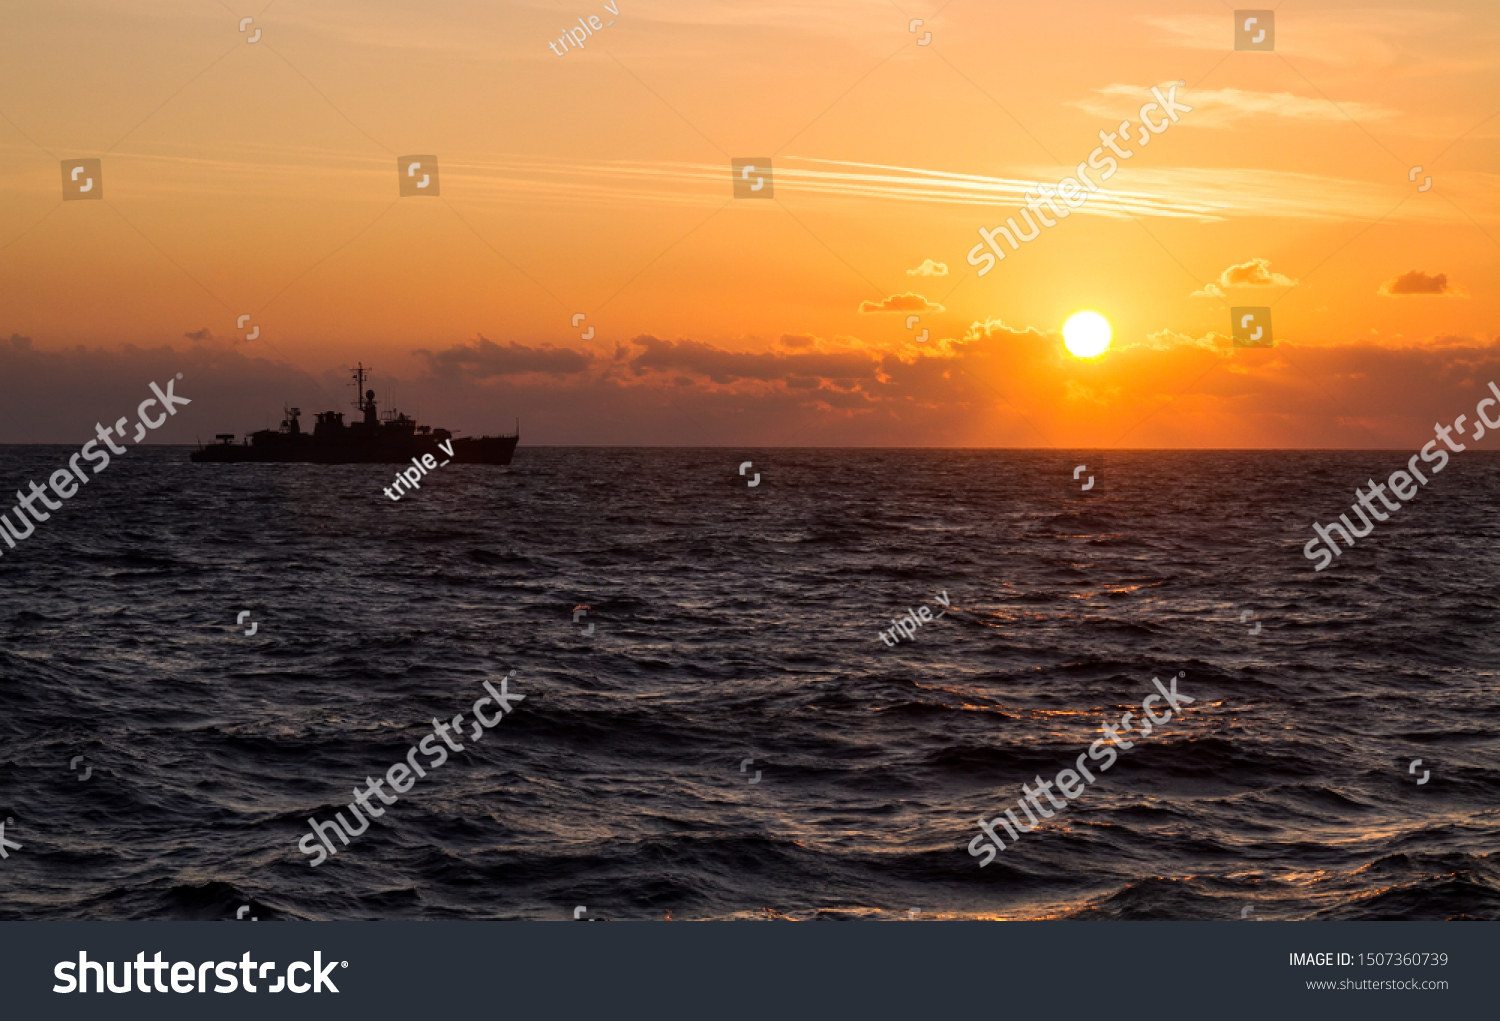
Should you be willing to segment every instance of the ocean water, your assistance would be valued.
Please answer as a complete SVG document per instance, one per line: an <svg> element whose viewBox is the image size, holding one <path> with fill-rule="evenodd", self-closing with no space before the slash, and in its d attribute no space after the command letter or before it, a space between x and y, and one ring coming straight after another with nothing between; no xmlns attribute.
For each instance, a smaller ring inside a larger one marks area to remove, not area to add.
<svg viewBox="0 0 1500 1021"><path fill-rule="evenodd" d="M397 504L384 497L390 466L191 465L185 448L131 448L15 549L0 548L0 816L10 853L0 864L0 919L230 919L396 919L605 918L1005 918L1240 919L1500 919L1500 649L1495 455L1462 453L1413 500L1320 574L1301 553L1312 523L1347 513L1354 487L1404 466L1403 452L1095 452L936 450L522 449L510 468L448 465ZM983 819L1015 806L1022 784L1068 767L1114 721L1175 673L1192 706L1128 750L1076 800L983 867L966 849ZM463 712L510 672L516 711L426 776L322 866L297 849L312 817L327 821L442 720ZM57 470L76 447L4 447L0 467L17 488ZM895 616L945 597L952 608L892 649L877 636ZM1065 496L1071 467L1090 462L1100 478L1087 497Z"/></svg>

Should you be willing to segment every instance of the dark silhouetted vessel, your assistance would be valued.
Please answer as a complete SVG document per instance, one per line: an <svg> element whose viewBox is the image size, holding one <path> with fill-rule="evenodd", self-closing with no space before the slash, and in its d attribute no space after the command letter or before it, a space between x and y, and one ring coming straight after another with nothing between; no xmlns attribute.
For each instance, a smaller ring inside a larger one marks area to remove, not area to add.
<svg viewBox="0 0 1500 1021"><path fill-rule="evenodd" d="M260 462L293 462L331 464L372 463L406 463L427 454L456 463L510 465L519 440L519 427L513 436L454 437L449 430L419 426L415 420L392 409L378 416L374 390L364 390L366 371L360 363L353 377L358 399L354 405L363 415L362 421L344 424L344 412L318 412L313 432L304 432L299 424L300 409L289 408L279 430L261 430L247 436L241 444L234 443L234 434L217 434L218 442L191 453L192 462L231 463Z"/></svg>

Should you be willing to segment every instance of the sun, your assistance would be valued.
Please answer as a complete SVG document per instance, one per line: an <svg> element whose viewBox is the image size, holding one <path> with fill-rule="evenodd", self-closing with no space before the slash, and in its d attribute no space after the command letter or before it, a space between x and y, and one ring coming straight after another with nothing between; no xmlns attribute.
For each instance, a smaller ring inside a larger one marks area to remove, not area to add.
<svg viewBox="0 0 1500 1021"><path fill-rule="evenodd" d="M1107 320L1100 314L1090 311L1077 312L1066 320L1062 330L1066 348L1073 356L1081 358L1092 358L1103 354L1109 347L1112 335L1112 330Z"/></svg>

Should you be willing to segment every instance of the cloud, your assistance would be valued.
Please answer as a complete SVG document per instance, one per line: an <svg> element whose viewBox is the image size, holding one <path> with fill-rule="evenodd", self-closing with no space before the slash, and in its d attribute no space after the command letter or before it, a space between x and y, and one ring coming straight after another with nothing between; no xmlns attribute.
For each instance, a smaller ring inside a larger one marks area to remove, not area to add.
<svg viewBox="0 0 1500 1021"><path fill-rule="evenodd" d="M1138 346L1156 350L1167 350L1179 347L1199 347L1211 350L1227 347L1230 339L1211 330L1200 339L1168 329L1164 329L1156 333L1148 334L1144 341L1119 345L1121 349Z"/></svg>
<svg viewBox="0 0 1500 1021"><path fill-rule="evenodd" d="M1031 326L1020 330L1005 325L999 318L990 318L982 321L975 321L967 328L963 337L963 342L972 342L994 336L1024 337L1044 340L1048 334Z"/></svg>
<svg viewBox="0 0 1500 1021"><path fill-rule="evenodd" d="M944 311L944 306L930 302L920 294L908 293L892 296L879 303L867 301L861 302L858 311L862 314L893 313L923 313Z"/></svg>
<svg viewBox="0 0 1500 1021"><path fill-rule="evenodd" d="M398 406L425 424L481 435L509 429L519 416L525 445L1079 447L1415 449L1431 436L1431 422L1448 419L1486 394L1485 380L1500 379L1500 339L1447 335L1413 337L1398 348L1370 339L1313 346L1285 340L1272 350L1235 350L1218 331L1201 336L1164 329L1120 344L1101 360L1070 358L1056 333L989 317L925 345L878 346L850 337L816 337L802 349L731 350L701 341L640 335L619 344L617 359L595 353L586 372L556 373L533 370L481 378L488 369L514 369L558 359L588 360L585 353L474 340L427 357L449 371L380 378L376 388L390 387ZM285 404L312 410L346 408L346 370L335 365L316 373L198 342L189 349L39 349L14 336L0 342L0 442L79 443L92 438L95 424L129 412L148 392L143 385L185 374L176 391L194 401L158 433L158 442L192 444L195 435L251 431L277 421Z"/></svg>
<svg viewBox="0 0 1500 1021"><path fill-rule="evenodd" d="M869 380L875 377L879 362L877 356L867 351L789 353L773 352L730 352L703 342L688 340L672 341L641 334L629 342L639 350L629 357L626 368L636 377L651 372L691 372L706 377L716 384L726 385L742 380L770 383L793 379Z"/></svg>
<svg viewBox="0 0 1500 1021"><path fill-rule="evenodd" d="M949 270L946 264L936 262L929 258L916 268L907 270L906 275L929 277L939 277L948 275Z"/></svg>
<svg viewBox="0 0 1500 1021"><path fill-rule="evenodd" d="M1433 76L1490 66L1488 33L1465 30L1471 14L1458 10L1443 11L1411 5L1409 9L1384 7L1376 17L1367 9L1297 11L1296 30L1277 34L1276 51L1296 61L1303 58L1345 69L1358 69L1387 81L1393 77ZM1140 15L1138 20L1167 32L1166 44L1219 52L1225 49L1227 28L1220 12L1200 14Z"/></svg>
<svg viewBox="0 0 1500 1021"><path fill-rule="evenodd" d="M991 177L920 168L796 157L797 162L837 168L832 170L795 170L799 190L832 196L877 200L883 204L898 201L1010 207L1023 204L1039 182L1051 184L1072 172L1073 167L1020 167L1016 170L1032 177ZM1165 179L1155 192L1142 190L1145 174L1133 172L1131 190L1103 189L1073 212L1121 219L1142 215L1213 220L1219 207L1227 207L1226 189L1235 189L1236 198L1247 185L1238 182L1226 185L1222 168L1194 169L1205 178L1205 186L1195 190L1203 197L1188 203L1178 201L1175 189L1183 182ZM1389 196L1387 191L1371 185L1370 209ZM1260 178L1258 186L1270 193L1268 199L1285 198L1286 187L1274 190ZM1329 196L1318 195L1319 209L1325 209ZM778 165L778 180L789 177ZM1387 201L1372 217L1390 207ZM714 167L715 182L720 171Z"/></svg>
<svg viewBox="0 0 1500 1021"><path fill-rule="evenodd" d="M506 345L498 345L480 335L473 344L461 344L436 352L420 349L415 352L427 359L430 370L435 374L453 375L467 369L467 375L480 379L536 373L564 376L583 372L590 368L594 360L594 354L545 344L537 347L529 347L513 341Z"/></svg>
<svg viewBox="0 0 1500 1021"><path fill-rule="evenodd" d="M1178 86L1178 101L1192 106L1192 114L1181 114L1185 123L1208 128L1231 128L1253 118L1272 118L1308 122L1347 122L1350 116L1360 122L1380 121L1396 116L1398 112L1375 104L1346 100L1336 103L1320 97L1303 97L1290 93L1273 93L1246 91L1230 88L1215 90L1183 89ZM1141 104L1152 101L1150 87L1115 83L1095 90L1095 95L1070 104L1105 119L1136 118ZM1165 96L1167 88L1176 82L1159 85Z"/></svg>
<svg viewBox="0 0 1500 1021"><path fill-rule="evenodd" d="M51 349L34 348L27 337L12 335L9 345L0 339L0 443L81 443L94 437L96 422L110 422L133 411L140 401L152 395L148 384L175 382L175 393L192 401L154 432L145 443L193 445L196 437L231 431L248 432L279 420L286 405L318 410L346 407L342 369L331 371L321 381L305 371L194 342L186 351L163 346L146 349L127 344L115 350L89 349L81 345Z"/></svg>
<svg viewBox="0 0 1500 1021"><path fill-rule="evenodd" d="M1147 166L1131 160L1128 175L1119 175L1072 213L1119 220L1135 217L1171 218L1211 222L1238 216L1431 224L1466 222L1463 213L1445 204L1408 202L1392 210L1388 185L1372 181L1258 167ZM541 204L600 205L647 202L714 209L723 172L719 164L562 162L535 158L512 157L468 164L476 189L494 189L495 197ZM1008 164L1004 176L975 175L942 170L802 157L781 157L776 166L777 180L794 183L800 192L850 202L879 203L882 208L898 203L999 207L1012 212L1039 183L1051 185L1073 173L1073 165ZM1479 220L1495 214L1495 174L1453 171L1444 173L1445 191ZM1199 117L1196 109L1183 122Z"/></svg>
<svg viewBox="0 0 1500 1021"><path fill-rule="evenodd" d="M1259 258L1253 258L1247 262L1229 267L1222 272L1219 281L1222 286L1268 287L1273 286L1296 286L1298 281L1270 270L1270 260Z"/></svg>
<svg viewBox="0 0 1500 1021"><path fill-rule="evenodd" d="M1405 296L1434 296L1461 297L1466 295L1461 289L1449 284L1447 274L1429 275L1417 270L1413 270L1384 282L1376 292L1381 295L1390 297Z"/></svg>
<svg viewBox="0 0 1500 1021"><path fill-rule="evenodd" d="M1189 296L1225 298L1224 288L1237 287L1251 287L1296 286L1298 281L1271 270L1269 259L1253 258L1246 262L1228 267L1219 276L1217 282L1210 282L1202 290L1194 292Z"/></svg>

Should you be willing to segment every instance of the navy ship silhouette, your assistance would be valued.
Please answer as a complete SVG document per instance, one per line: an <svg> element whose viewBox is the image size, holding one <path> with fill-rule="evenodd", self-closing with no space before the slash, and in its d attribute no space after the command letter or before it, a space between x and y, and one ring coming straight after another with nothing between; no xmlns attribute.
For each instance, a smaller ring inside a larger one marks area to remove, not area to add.
<svg viewBox="0 0 1500 1021"><path fill-rule="evenodd" d="M301 430L299 408L289 408L279 430L261 430L248 435L237 445L234 434L218 434L214 445L202 446L190 455L193 462L228 463L261 462L291 462L333 464L368 463L404 463L427 454L460 463L509 465L519 441L519 422L514 436L456 437L448 430L420 425L413 419L392 409L378 415L374 390L364 390L366 371L361 362L352 377L358 398L354 405L362 414L362 420L345 424L343 412L329 411L317 413L312 433Z"/></svg>

